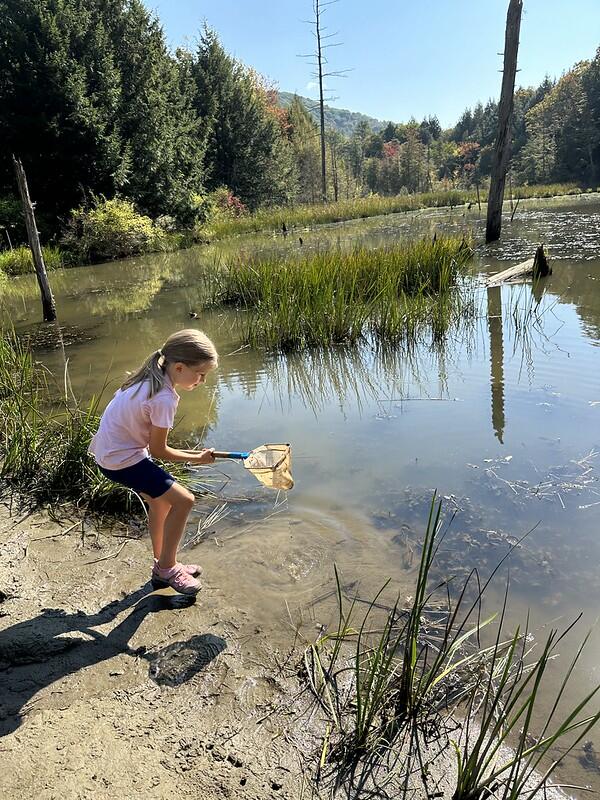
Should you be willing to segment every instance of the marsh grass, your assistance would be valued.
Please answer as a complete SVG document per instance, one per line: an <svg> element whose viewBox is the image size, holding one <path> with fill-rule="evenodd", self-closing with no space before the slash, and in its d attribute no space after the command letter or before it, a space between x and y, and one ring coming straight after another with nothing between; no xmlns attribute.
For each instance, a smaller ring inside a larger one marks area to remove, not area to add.
<svg viewBox="0 0 600 800"><path fill-rule="evenodd" d="M423 240L398 246L373 249L358 247L349 252L335 250L312 253L302 258L279 259L275 257L233 261L223 266L215 266L207 278L209 305L233 305L246 312L241 318L244 339L247 344L275 350L293 351L307 346L353 344L368 336L393 345L414 337L426 326L436 339L443 336L455 311L466 312L469 305L464 293L456 291L465 265L472 255L469 241L455 237L441 237L435 241Z"/></svg>
<svg viewBox="0 0 600 800"><path fill-rule="evenodd" d="M585 738L600 719L600 712L586 713L600 686L589 691L573 706L564 708L566 690L573 682L574 672L589 637L589 633L577 648L556 691L545 688L549 683L549 665L557 655L557 646L570 632L577 620L561 632L552 628L541 644L540 656L532 658L536 651L526 625L523 634L519 629L505 642L501 641L506 605L506 597L498 632L484 670L479 674L464 710L465 724L458 741L452 741L457 761L457 784L452 800L481 800L491 796L505 800L533 800L544 787L555 769L576 746ZM544 706L550 709L545 714L540 711L542 695ZM554 749L560 740L560 750Z"/></svg>
<svg viewBox="0 0 600 800"><path fill-rule="evenodd" d="M37 363L30 348L12 333L4 333L0 338L0 413L3 423L0 433L0 476L5 486L13 488L36 504L56 504L60 502L70 502L91 511L126 512L130 510L135 499L129 492L106 479L96 468L94 462L87 454L87 449L98 424L98 399L94 397L86 407L81 408L68 397L63 387L57 386L52 375Z"/></svg>
<svg viewBox="0 0 600 800"><path fill-rule="evenodd" d="M0 272L4 272L6 275L15 276L35 272L32 255L30 248L25 246L21 246L13 249L0 252ZM47 270L51 270L58 269L64 266L64 256L62 252L58 247L50 246L44 246L42 249L45 265Z"/></svg>
<svg viewBox="0 0 600 800"><path fill-rule="evenodd" d="M489 797L532 800L546 786L555 768L600 719L600 712L586 712L600 686L587 693L574 706L565 708L567 687L573 683L574 671L588 638L579 646L555 694L549 687L548 667L570 627L562 634L553 629L539 646L526 628L507 635L505 629L508 583L501 613L481 619L482 597L498 567L483 586L474 570L460 587L445 583L430 587L429 574L444 533L440 521L441 506L433 496L414 593L408 606L398 599L391 607L381 604L387 582L359 617L357 596L346 605L339 575L336 570L338 613L335 627L306 648L303 667L309 686L327 720L317 767L319 779L332 781L338 790L343 785L349 796L359 796L358 791L392 791L388 796L411 797L415 792L415 776L428 796L441 796L431 784L430 768L437 758L443 759L442 776L447 772L449 759L457 759L453 800L482 800ZM498 627L489 644L482 645L483 631L492 623ZM475 600L467 586L474 581L476 585Z"/></svg>
<svg viewBox="0 0 600 800"><path fill-rule="evenodd" d="M431 208L450 208L471 203L475 205L477 201L476 190L446 190L441 191L384 197L376 195L340 201L336 203L302 205L289 207L270 207L259 210L250 215L226 219L212 223L206 233L212 238L218 239L237 234L251 233L269 230L277 231L297 229L303 229L316 225ZM516 187L513 191L513 199L543 198L562 195L581 194L583 189L574 184L553 184L547 185ZM507 193L506 202L510 201Z"/></svg>

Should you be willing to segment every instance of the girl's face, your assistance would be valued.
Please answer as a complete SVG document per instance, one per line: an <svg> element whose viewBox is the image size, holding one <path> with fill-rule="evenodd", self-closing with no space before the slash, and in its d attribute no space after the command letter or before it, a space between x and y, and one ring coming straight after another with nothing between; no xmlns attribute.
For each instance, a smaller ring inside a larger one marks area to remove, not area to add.
<svg viewBox="0 0 600 800"><path fill-rule="evenodd" d="M172 367L172 382L183 389L189 391L204 383L207 375L217 365L212 361L205 361L191 365L187 365L181 362L175 362Z"/></svg>

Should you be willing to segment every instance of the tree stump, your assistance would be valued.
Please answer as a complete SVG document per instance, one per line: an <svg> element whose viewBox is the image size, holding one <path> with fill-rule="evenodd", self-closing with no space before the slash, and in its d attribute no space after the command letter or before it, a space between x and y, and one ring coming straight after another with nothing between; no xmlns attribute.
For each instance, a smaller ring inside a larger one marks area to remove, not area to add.
<svg viewBox="0 0 600 800"><path fill-rule="evenodd" d="M486 284L487 287L497 286L505 282L516 281L531 277L535 280L545 277L552 274L552 269L544 250L544 245L540 244L537 248L534 257L527 260L494 275L487 279Z"/></svg>

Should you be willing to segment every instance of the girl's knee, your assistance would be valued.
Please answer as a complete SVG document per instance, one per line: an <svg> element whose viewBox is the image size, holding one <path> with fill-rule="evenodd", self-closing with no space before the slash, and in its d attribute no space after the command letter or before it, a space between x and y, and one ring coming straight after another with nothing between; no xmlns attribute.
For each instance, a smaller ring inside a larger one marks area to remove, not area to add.
<svg viewBox="0 0 600 800"><path fill-rule="evenodd" d="M188 490L185 490L185 495L183 499L182 498L182 503L185 507L189 507L191 509L195 501L195 497L193 493Z"/></svg>
<svg viewBox="0 0 600 800"><path fill-rule="evenodd" d="M192 507L195 501L195 497L193 493L184 487L174 484L167 494L170 494L169 501L172 507L179 509L191 510Z"/></svg>

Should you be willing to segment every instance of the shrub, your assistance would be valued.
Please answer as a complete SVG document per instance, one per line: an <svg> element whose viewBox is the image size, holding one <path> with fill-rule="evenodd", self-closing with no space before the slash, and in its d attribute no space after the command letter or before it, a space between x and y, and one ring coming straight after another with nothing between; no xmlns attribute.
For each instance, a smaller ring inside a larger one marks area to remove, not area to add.
<svg viewBox="0 0 600 800"><path fill-rule="evenodd" d="M115 259L160 250L170 249L169 237L165 230L153 222L149 217L138 213L130 201L116 198L109 200L97 197L92 208L81 207L71 212L71 217L61 243L69 253L71 260L82 262L93 262Z"/></svg>
<svg viewBox="0 0 600 800"><path fill-rule="evenodd" d="M194 195L194 202L196 213L197 224L204 227L228 221L232 221L248 215L248 210L244 203L229 190L226 186L222 186L205 195Z"/></svg>

